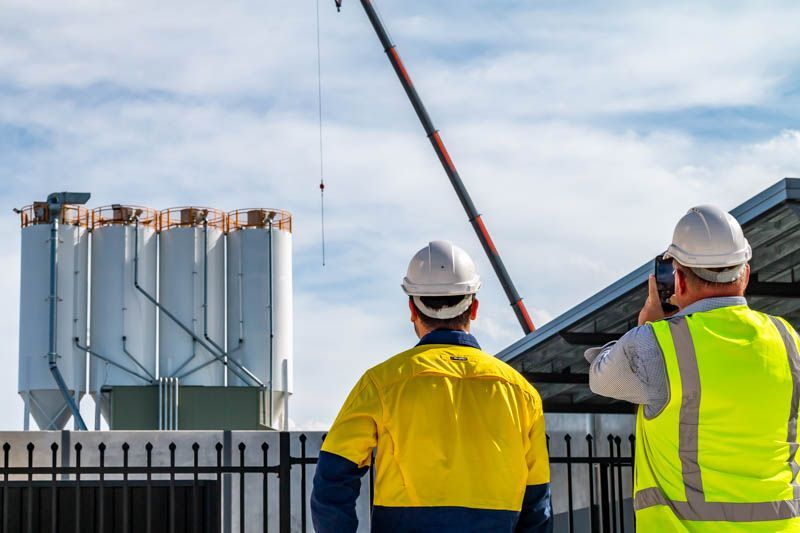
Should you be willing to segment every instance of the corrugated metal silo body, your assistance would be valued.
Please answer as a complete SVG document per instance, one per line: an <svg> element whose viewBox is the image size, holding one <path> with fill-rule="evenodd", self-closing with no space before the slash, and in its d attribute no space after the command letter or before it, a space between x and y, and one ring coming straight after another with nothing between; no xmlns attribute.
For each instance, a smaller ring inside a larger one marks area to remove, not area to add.
<svg viewBox="0 0 800 533"><path fill-rule="evenodd" d="M292 391L293 325L292 312L292 235L290 231L263 227L246 227L228 233L228 347L230 356L235 358L251 371L268 387L272 383L272 405L271 426L277 429L286 429L286 419L288 415L288 398ZM228 371L229 386L249 385ZM265 409L268 414L271 405L265 405ZM273 362L270 373L270 358Z"/></svg>
<svg viewBox="0 0 800 533"><path fill-rule="evenodd" d="M70 412L48 366L50 266L50 224L34 224L22 228L21 249L20 332L19 341L19 392L28 405L30 412L40 429L62 429L70 417ZM61 224L58 231L57 294L57 341L58 365L70 394L82 397L85 390L86 353L75 346L74 338L78 338L81 345L85 347L87 328L88 232L83 226Z"/></svg>
<svg viewBox="0 0 800 533"><path fill-rule="evenodd" d="M156 292L157 256L157 236L153 220L151 224L139 224L138 229L132 223L107 225L94 228L92 237L91 346L92 351L145 377L142 367L152 376L156 376L156 307L134 285L135 268L134 260L138 241L138 281L141 288L155 298ZM144 385L150 382L92 356L90 374L90 392L94 397L103 385ZM105 400L101 405L101 411L108 422L108 406Z"/></svg>
<svg viewBox="0 0 800 533"><path fill-rule="evenodd" d="M210 346L204 335L204 230L203 226L183 227L163 228L160 237L160 278L159 301L164 308L173 314L199 338ZM222 386L224 382L224 368L221 363L213 362L214 357L164 313L159 313L159 368L161 377L179 377L182 385ZM225 303L224 256L224 234L221 229L209 226L207 258L208 270L207 319L208 335L213 342L224 348L224 307Z"/></svg>

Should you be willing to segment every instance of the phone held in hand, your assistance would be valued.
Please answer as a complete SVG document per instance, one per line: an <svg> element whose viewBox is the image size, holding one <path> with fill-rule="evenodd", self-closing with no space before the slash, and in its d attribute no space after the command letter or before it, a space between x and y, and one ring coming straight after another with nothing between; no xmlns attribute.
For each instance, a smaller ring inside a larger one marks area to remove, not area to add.
<svg viewBox="0 0 800 533"><path fill-rule="evenodd" d="M668 302L675 291L674 274L674 268L672 259L664 260L661 254L655 258L655 275L657 288L661 305L665 313L670 313L677 311L677 307Z"/></svg>

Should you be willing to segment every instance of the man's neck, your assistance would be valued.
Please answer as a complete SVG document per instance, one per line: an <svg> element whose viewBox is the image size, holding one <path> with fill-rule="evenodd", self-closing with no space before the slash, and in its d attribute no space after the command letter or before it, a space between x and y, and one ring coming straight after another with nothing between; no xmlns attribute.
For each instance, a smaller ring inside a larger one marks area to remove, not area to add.
<svg viewBox="0 0 800 533"><path fill-rule="evenodd" d="M419 339L421 339L430 333L439 329L447 329L445 328L428 328L420 323L415 325L415 331ZM450 330L453 331L459 331L467 333L470 333L470 329L468 325L466 328L461 328Z"/></svg>
<svg viewBox="0 0 800 533"><path fill-rule="evenodd" d="M686 308L700 301L712 298L721 298L738 297L742 297L745 295L739 291L704 291L685 303L682 308Z"/></svg>

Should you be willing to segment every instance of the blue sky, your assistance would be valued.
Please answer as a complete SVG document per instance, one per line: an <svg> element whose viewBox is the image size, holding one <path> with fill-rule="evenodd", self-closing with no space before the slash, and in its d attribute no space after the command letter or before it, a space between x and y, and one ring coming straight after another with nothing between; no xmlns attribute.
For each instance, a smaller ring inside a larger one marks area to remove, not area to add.
<svg viewBox="0 0 800 533"><path fill-rule="evenodd" d="M19 229L10 209L65 188L93 192L92 206L129 202L160 208L194 203L228 209L255 206L283 207L295 213L295 394L291 417L299 427L320 428L329 424L349 389L366 368L414 343L399 284L409 257L429 240L443 238L458 242L476 257L485 280L477 335L487 351L499 351L521 335L499 285L357 1L347 1L340 15L327 0L321 5L328 266L320 266L315 2L102 2L8 1L0 23L0 203L7 212L0 230L3 248L1 290L7 297L0 326L8 372L0 377L0 428L21 427L21 402L16 394L19 261ZM674 221L692 204L711 201L730 209L786 175L800 176L800 6L795 2L583 2L382 0L376 3L537 324L547 321L633 269L667 245Z"/></svg>

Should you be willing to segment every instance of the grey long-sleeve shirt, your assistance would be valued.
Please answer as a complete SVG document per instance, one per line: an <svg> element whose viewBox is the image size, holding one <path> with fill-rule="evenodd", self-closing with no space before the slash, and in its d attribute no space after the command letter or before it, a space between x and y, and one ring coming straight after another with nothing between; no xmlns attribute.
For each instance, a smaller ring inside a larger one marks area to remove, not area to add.
<svg viewBox="0 0 800 533"><path fill-rule="evenodd" d="M664 357L658 344L652 326L646 323L629 331L619 340L598 348L591 348L585 352L585 358L590 364L590 389L597 394L645 406L645 414L650 417L659 412L667 402L669 394ZM690 305L674 316L679 316L731 306L747 305L745 297L718 297L701 300Z"/></svg>

